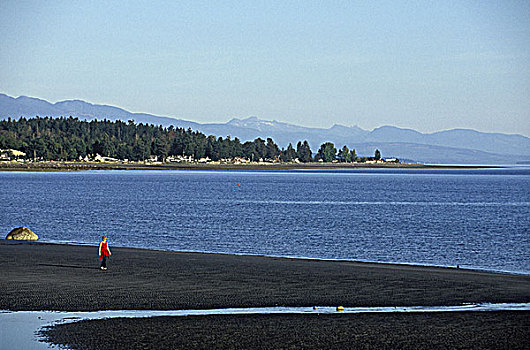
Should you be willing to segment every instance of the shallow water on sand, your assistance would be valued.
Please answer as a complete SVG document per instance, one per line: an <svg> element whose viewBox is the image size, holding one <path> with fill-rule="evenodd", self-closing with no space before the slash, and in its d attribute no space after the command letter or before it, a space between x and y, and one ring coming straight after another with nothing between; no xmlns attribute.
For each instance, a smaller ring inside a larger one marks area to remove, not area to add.
<svg viewBox="0 0 530 350"><path fill-rule="evenodd" d="M269 307L247 308L210 309L196 310L116 310L89 312L26 311L0 311L0 350L6 349L23 349L30 350L49 349L50 345L40 340L38 333L42 327L62 323L74 322L82 320L125 317L129 318L165 316L194 316L217 315L254 314L308 314L383 313L437 312L448 312L475 311L479 312L492 311L503 311L530 310L530 303L500 303L498 304L468 304L453 306L423 306L401 307L346 307L340 311L335 307Z"/></svg>
<svg viewBox="0 0 530 350"><path fill-rule="evenodd" d="M441 170L421 169L377 170L372 169L344 170L253 172L231 171L107 171L42 173L20 172L0 173L0 232L9 232L13 227L28 226L47 242L74 242L97 245L102 234L107 234L111 246L125 246L184 251L212 252L421 264L465 267L530 274L530 168L509 169Z"/></svg>

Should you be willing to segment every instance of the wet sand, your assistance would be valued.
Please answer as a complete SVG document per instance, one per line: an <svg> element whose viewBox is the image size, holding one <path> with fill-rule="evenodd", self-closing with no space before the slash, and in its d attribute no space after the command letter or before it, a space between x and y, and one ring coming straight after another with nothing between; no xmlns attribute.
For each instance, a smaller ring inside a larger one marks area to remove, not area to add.
<svg viewBox="0 0 530 350"><path fill-rule="evenodd" d="M48 330L43 334L56 345L68 344L71 349L262 349L476 349L527 349L530 342L530 312L508 312L471 312L439 313L328 315L255 315L160 317L133 319L126 318L89 321L60 325ZM99 341L94 334L105 334L105 341Z"/></svg>
<svg viewBox="0 0 530 350"><path fill-rule="evenodd" d="M212 254L168 252L126 248L111 248L113 253L107 271L100 271L96 246L83 246L18 242L2 240L0 244L0 257L4 265L0 277L0 309L27 310L93 311L107 309L131 309L154 310L274 306L403 306L426 305L456 305L467 302L530 302L530 276L487 273L460 269L352 262L345 262Z"/></svg>
<svg viewBox="0 0 530 350"><path fill-rule="evenodd" d="M53 244L12 242L3 240L0 244L0 257L4 265L0 277L0 309L85 311L131 309L155 310L274 306L381 306L456 305L468 302L530 302L530 276L499 274L460 269L351 262L324 261L250 256L153 251L127 248L111 248L113 253L107 272L98 269L97 247ZM247 348L261 349L278 348L431 348L526 348L530 334L528 311L506 312L469 312L424 314L302 315L252 315L169 317L97 320L57 326L51 330L50 336L53 342L72 345L78 341L82 349ZM103 328L111 343L90 345Z"/></svg>

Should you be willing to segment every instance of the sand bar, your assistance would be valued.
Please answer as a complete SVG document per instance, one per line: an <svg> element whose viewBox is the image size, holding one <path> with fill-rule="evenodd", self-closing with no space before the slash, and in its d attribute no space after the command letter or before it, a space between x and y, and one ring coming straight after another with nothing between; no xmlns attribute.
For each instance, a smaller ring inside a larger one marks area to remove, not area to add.
<svg viewBox="0 0 530 350"><path fill-rule="evenodd" d="M214 254L167 252L115 247L107 272L98 269L97 246L88 246L0 241L0 256L5 265L0 278L0 310L156 310L201 309L234 307L338 305L351 306L457 305L468 302L530 302L530 276L499 274L459 269L351 262L344 262ZM507 349L526 349L530 336L530 311L495 311L491 312L472 312L385 314L227 315L106 319L60 324L44 331L49 342L75 349L278 349L452 349L456 348ZM107 337L103 344L94 334L103 334Z"/></svg>
<svg viewBox="0 0 530 350"><path fill-rule="evenodd" d="M49 340L58 345L68 344L73 349L296 349L419 349L427 350L444 349L528 349L530 333L530 311L498 312L419 313L403 314L318 315L242 315L220 316L159 317L135 319L125 318L85 321L57 326L45 332ZM98 341L94 334L106 334L106 339L104 343Z"/></svg>
<svg viewBox="0 0 530 350"><path fill-rule="evenodd" d="M77 311L118 310L161 310L277 306L403 306L426 305L456 305L467 302L488 303L530 302L530 276L499 274L458 269L355 262L344 262L214 254L168 252L126 248L114 248L108 271L98 270L97 247L38 243L24 243L1 241L0 256L5 265L0 278L0 309L19 310L54 310Z"/></svg>

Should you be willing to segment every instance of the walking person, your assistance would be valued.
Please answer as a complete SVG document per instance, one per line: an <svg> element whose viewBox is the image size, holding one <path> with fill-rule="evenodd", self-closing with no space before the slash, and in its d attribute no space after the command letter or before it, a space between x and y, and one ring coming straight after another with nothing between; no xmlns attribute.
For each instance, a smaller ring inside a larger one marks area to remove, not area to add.
<svg viewBox="0 0 530 350"><path fill-rule="evenodd" d="M108 257L110 257L111 253L109 247L108 248L107 237L103 236L101 241L99 245L99 259L101 260L101 264L100 269L103 270L107 270L106 262Z"/></svg>

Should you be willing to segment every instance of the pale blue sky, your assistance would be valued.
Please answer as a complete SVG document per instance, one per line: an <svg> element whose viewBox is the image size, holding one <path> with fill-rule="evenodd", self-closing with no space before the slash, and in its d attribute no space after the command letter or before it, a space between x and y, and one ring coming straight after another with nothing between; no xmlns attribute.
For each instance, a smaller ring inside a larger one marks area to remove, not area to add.
<svg viewBox="0 0 530 350"><path fill-rule="evenodd" d="M371 129L383 125L409 127L425 132L454 128L472 128L482 131L530 134L530 1L262 1L191 1L187 2L115 1L4 1L0 1L0 92L13 96L25 95L43 98L54 102L65 99L82 99L90 102L114 105L136 112L145 112L203 122L225 122L234 117L254 116L314 127L331 127L334 123Z"/></svg>

